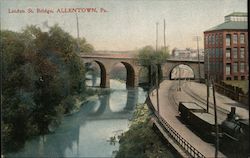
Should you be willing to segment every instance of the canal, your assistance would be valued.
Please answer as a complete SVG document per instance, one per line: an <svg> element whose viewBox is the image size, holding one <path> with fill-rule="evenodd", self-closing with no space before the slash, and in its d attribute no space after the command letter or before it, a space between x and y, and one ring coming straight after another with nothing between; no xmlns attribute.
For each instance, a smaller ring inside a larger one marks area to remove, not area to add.
<svg viewBox="0 0 250 158"><path fill-rule="evenodd" d="M5 156L10 157L113 157L119 148L119 142L114 143L110 142L110 138L118 135L127 130L128 130L129 120L131 118L134 107L138 103L144 103L146 96L146 92L141 88L126 89L125 83L117 80L111 80L111 84L110 93L93 97L83 104L79 112L64 117L60 126L56 129L54 133L42 136L39 136L27 141L23 149L15 153L10 153ZM92 86L99 82L99 77L93 82L88 80L87 85Z"/></svg>

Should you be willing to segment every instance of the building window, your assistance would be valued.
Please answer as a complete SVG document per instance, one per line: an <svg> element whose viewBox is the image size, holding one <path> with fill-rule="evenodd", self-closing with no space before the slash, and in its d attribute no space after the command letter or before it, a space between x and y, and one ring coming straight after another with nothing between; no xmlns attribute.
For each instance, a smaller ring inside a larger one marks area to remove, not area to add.
<svg viewBox="0 0 250 158"><path fill-rule="evenodd" d="M216 69L218 73L219 71L219 62L217 60L216 65Z"/></svg>
<svg viewBox="0 0 250 158"><path fill-rule="evenodd" d="M226 67L226 75L230 75L231 71L231 64L227 64Z"/></svg>
<svg viewBox="0 0 250 158"><path fill-rule="evenodd" d="M238 72L238 63L234 63L233 66L233 72L236 73Z"/></svg>
<svg viewBox="0 0 250 158"><path fill-rule="evenodd" d="M232 35L228 34L226 36L226 46L230 46L231 40L231 36Z"/></svg>
<svg viewBox="0 0 250 158"><path fill-rule="evenodd" d="M226 50L226 59L230 59L231 57L231 49L229 48L227 49Z"/></svg>
<svg viewBox="0 0 250 158"><path fill-rule="evenodd" d="M244 34L240 34L240 43L243 44L245 43L245 35Z"/></svg>
<svg viewBox="0 0 250 158"><path fill-rule="evenodd" d="M238 52L237 54L238 49L237 48L233 48L233 57L234 59L238 59Z"/></svg>
<svg viewBox="0 0 250 158"><path fill-rule="evenodd" d="M215 37L215 43L217 46L218 42L218 34L216 34Z"/></svg>
<svg viewBox="0 0 250 158"><path fill-rule="evenodd" d="M219 41L221 46L222 45L223 37L222 39L222 34L220 32L219 37Z"/></svg>
<svg viewBox="0 0 250 158"><path fill-rule="evenodd" d="M214 35L212 33L212 35L211 38L212 36L211 41L212 45L214 45L215 40L214 39Z"/></svg>
<svg viewBox="0 0 250 158"><path fill-rule="evenodd" d="M240 58L243 59L244 59L245 55L245 48L240 48Z"/></svg>
<svg viewBox="0 0 250 158"><path fill-rule="evenodd" d="M241 80L245 80L245 76L241 76Z"/></svg>
<svg viewBox="0 0 250 158"><path fill-rule="evenodd" d="M238 42L238 36L239 35L235 34L233 36L233 44L237 44Z"/></svg>
<svg viewBox="0 0 250 158"><path fill-rule="evenodd" d="M234 76L234 80L238 80L238 76Z"/></svg>
<svg viewBox="0 0 250 158"><path fill-rule="evenodd" d="M240 72L243 73L245 72L245 68L244 70L245 66L245 63L240 63Z"/></svg>
<svg viewBox="0 0 250 158"><path fill-rule="evenodd" d="M215 49L211 48L210 56L210 60L212 58L214 58L214 50Z"/></svg>

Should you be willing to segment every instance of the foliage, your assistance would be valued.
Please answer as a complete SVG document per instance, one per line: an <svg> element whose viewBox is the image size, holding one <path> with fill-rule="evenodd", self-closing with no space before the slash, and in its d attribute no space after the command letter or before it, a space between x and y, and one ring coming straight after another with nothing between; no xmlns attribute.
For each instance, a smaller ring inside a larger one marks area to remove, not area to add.
<svg viewBox="0 0 250 158"><path fill-rule="evenodd" d="M163 64L169 56L169 51L168 46L165 50L163 46L161 49L157 50L154 50L152 46L146 46L139 50L138 59L139 62L142 66L147 67L148 71L148 81L151 86L156 84L156 76L157 72L159 76L159 80L161 80L162 76L161 68L161 64Z"/></svg>
<svg viewBox="0 0 250 158"><path fill-rule="evenodd" d="M152 129L148 124L149 120L149 110L147 106L145 105L138 105L135 112L128 131L123 135L121 136L120 143L120 147L118 152L116 156L118 158L137 157L138 158L153 158L158 157L160 158L171 157L171 155L164 145L161 141L159 137Z"/></svg>
<svg viewBox="0 0 250 158"><path fill-rule="evenodd" d="M48 32L42 32L40 28L33 25L27 27L21 32L16 32L5 30L1 31L2 71L3 86L2 89L2 108L3 114L2 118L3 146L5 151L16 149L20 148L29 137L34 135L43 134L49 132L48 126L54 122L59 122L64 112L68 112L73 109L74 103L72 99L72 96L85 92L84 78L85 74L84 66L76 52L77 44L77 40L63 30L57 25L51 27ZM82 50L90 50L94 48L88 44L87 44L85 39L85 45L81 45Z"/></svg>
<svg viewBox="0 0 250 158"><path fill-rule="evenodd" d="M88 43L87 43L85 38L79 38L81 39L77 39L77 41L79 44L79 51L82 52L88 53L92 53L94 49L93 46Z"/></svg>
<svg viewBox="0 0 250 158"><path fill-rule="evenodd" d="M140 50L139 51L138 57L139 61L140 64L145 66L153 64L161 64L165 62L165 61L169 56L169 52L168 48L166 48L166 52L165 53L164 48L159 49L161 50L155 51L152 46L146 46L144 47Z"/></svg>

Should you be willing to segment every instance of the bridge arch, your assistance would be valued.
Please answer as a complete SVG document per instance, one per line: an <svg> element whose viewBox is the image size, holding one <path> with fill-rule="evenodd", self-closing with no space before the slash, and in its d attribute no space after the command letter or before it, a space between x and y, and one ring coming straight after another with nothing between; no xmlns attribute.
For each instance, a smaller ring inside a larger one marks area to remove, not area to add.
<svg viewBox="0 0 250 158"><path fill-rule="evenodd" d="M175 78L179 78L179 73L178 67L181 67L181 69L180 71L184 72L182 71L184 68L184 71L191 71L192 73L192 75L186 76L180 76L182 78L187 78L194 79L195 77L194 71L192 67L186 64L177 64L170 70L169 75L170 77L169 78L170 80L174 79L174 76L172 75L178 76ZM178 71L178 75L177 73Z"/></svg>
<svg viewBox="0 0 250 158"><path fill-rule="evenodd" d="M120 62L116 62L110 67L110 71L109 73L111 72L113 67L118 64L120 63L124 65L126 70L126 86L129 87L135 87L135 69L131 64L127 62L122 61Z"/></svg>
<svg viewBox="0 0 250 158"><path fill-rule="evenodd" d="M104 88L105 86L106 88L107 78L107 70L105 66L101 61L96 60L93 60L85 62L85 64L89 63L93 63L93 62L97 63L98 67L99 65L100 71L100 87Z"/></svg>
<svg viewBox="0 0 250 158"><path fill-rule="evenodd" d="M104 88L105 86L106 88L107 78L107 72L105 67L103 63L99 61L95 60L95 61L100 67L100 74L101 72L100 76L101 82L100 83L100 87Z"/></svg>
<svg viewBox="0 0 250 158"><path fill-rule="evenodd" d="M165 79L172 79L171 73L172 73L174 69L180 65L184 65L189 67L192 70L193 74L193 78L196 79L198 78L199 74L198 69L198 65L196 64L184 62L168 62L170 63L166 63L164 66L163 70L163 74Z"/></svg>

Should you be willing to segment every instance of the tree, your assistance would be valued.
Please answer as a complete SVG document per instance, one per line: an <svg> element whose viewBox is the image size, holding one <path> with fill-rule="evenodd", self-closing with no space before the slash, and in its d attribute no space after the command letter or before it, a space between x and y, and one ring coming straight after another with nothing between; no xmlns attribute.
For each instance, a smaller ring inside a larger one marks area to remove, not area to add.
<svg viewBox="0 0 250 158"><path fill-rule="evenodd" d="M155 78L151 78L152 76L156 76L155 74L156 72L155 73L156 66L158 71L157 73L160 75L158 76L162 76L161 71L161 64L163 64L169 56L169 52L168 48L166 49L167 51L165 52L163 47L159 50L156 52L153 48L152 46L146 46L139 50L139 51L138 57L139 63L143 66L147 67L149 71L148 72L149 82L151 86L153 82L154 84L155 82Z"/></svg>
<svg viewBox="0 0 250 158"><path fill-rule="evenodd" d="M3 131L3 146L5 151L8 150L21 147L26 139L31 136L39 134L43 134L49 132L49 125L53 124L53 122L59 122L62 115L65 111L69 112L73 109L74 103L70 104L64 98L74 98L74 95L78 95L84 92L85 88L84 80L85 75L84 66L76 52L77 44L77 39L73 38L70 34L66 32L57 25L52 26L48 32L43 32L38 26L30 25L20 32L16 32L4 30L0 33L2 57L1 61L3 66L2 71L2 77L3 81L2 94L3 104L2 108L3 114L2 119ZM83 37L81 48L84 50L93 50L93 48Z"/></svg>
<svg viewBox="0 0 250 158"><path fill-rule="evenodd" d="M92 53L94 50L94 48L91 44L87 43L86 39L85 38L81 38L78 40L77 38L77 41L79 45L79 51L83 53Z"/></svg>

